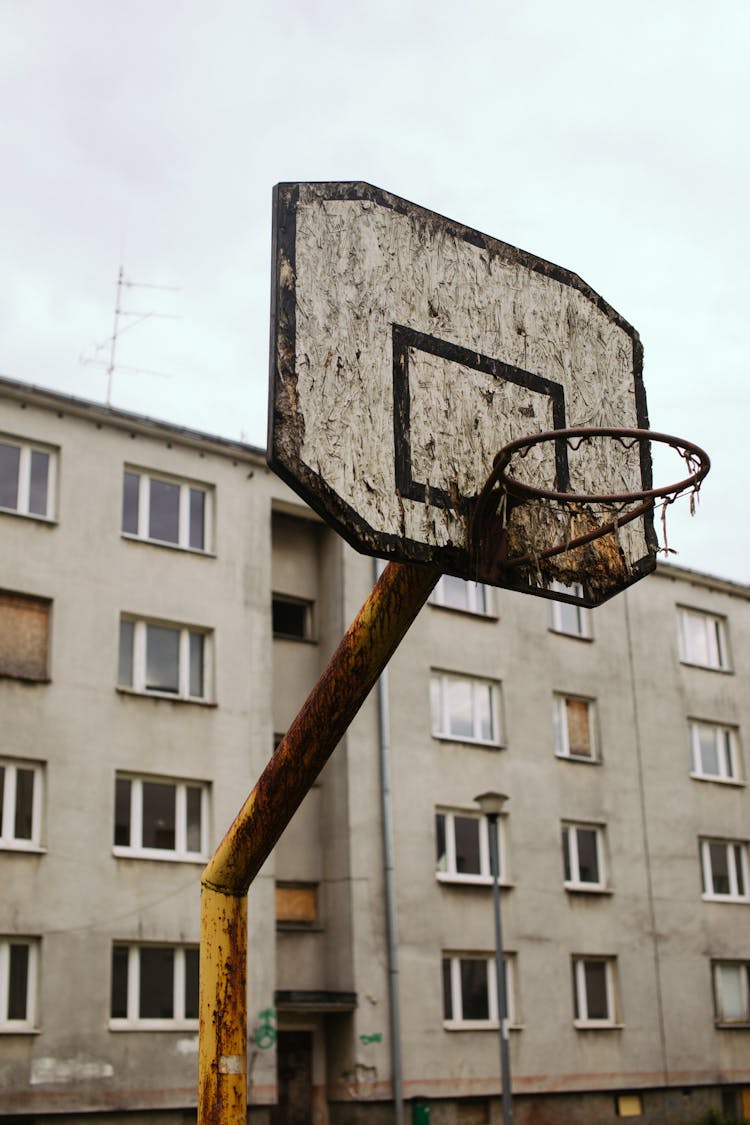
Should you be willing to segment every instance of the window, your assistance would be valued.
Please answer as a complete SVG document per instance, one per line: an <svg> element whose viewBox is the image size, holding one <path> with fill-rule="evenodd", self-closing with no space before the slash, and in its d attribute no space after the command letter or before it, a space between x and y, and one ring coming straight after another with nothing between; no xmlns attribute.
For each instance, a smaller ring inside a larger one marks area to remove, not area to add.
<svg viewBox="0 0 750 1125"><path fill-rule="evenodd" d="M277 882L275 888L276 922L279 929L308 929L315 925L318 919L317 908L317 885L309 883Z"/></svg>
<svg viewBox="0 0 750 1125"><path fill-rule="evenodd" d="M562 828L562 845L565 888L577 890L603 890L606 884L604 866L603 831L600 827L590 825L564 824Z"/></svg>
<svg viewBox="0 0 750 1125"><path fill-rule="evenodd" d="M554 699L554 729L555 751L558 756L579 760L592 761L597 757L594 733L594 705L592 701L580 698L559 696Z"/></svg>
<svg viewBox="0 0 750 1125"><path fill-rule="evenodd" d="M200 861L207 859L207 787L200 783L118 775L115 782L114 854L123 856Z"/></svg>
<svg viewBox="0 0 750 1125"><path fill-rule="evenodd" d="M118 685L136 692L149 693L185 699L206 700L210 697L210 679L208 670L210 665L211 635L207 632L183 627L122 617L120 624Z"/></svg>
<svg viewBox="0 0 750 1125"><path fill-rule="evenodd" d="M702 839L700 843L700 850L704 898L740 901L750 901L748 893L747 844L743 842Z"/></svg>
<svg viewBox="0 0 750 1125"><path fill-rule="evenodd" d="M432 604L447 608L459 610L469 613L486 616L491 614L489 588L481 583L467 581L444 573L439 580L429 599Z"/></svg>
<svg viewBox="0 0 750 1125"><path fill-rule="evenodd" d="M496 745L501 743L500 724L500 685L494 682L441 673L433 673L431 677L431 696L432 732L436 737Z"/></svg>
<svg viewBox="0 0 750 1125"><path fill-rule="evenodd" d="M680 659L686 663L718 670L728 670L730 666L726 625L724 618L705 612L680 607L678 614Z"/></svg>
<svg viewBox="0 0 750 1125"><path fill-rule="evenodd" d="M41 765L34 763L4 758L0 760L0 848L23 850L38 849L40 845L41 825Z"/></svg>
<svg viewBox="0 0 750 1125"><path fill-rule="evenodd" d="M50 601L21 594L0 591L0 676L36 682L46 682L48 678L48 648Z"/></svg>
<svg viewBox="0 0 750 1125"><path fill-rule="evenodd" d="M209 488L177 479L151 475L136 469L125 468L123 480L122 534L204 553L211 550L212 492Z"/></svg>
<svg viewBox="0 0 750 1125"><path fill-rule="evenodd" d="M689 725L692 776L706 780L735 781L741 779L738 764L737 733L733 728L713 723L692 720Z"/></svg>
<svg viewBox="0 0 750 1125"><path fill-rule="evenodd" d="M435 816L436 836L436 864L437 878L442 881L484 883L491 883L488 822L485 816L462 813L438 811ZM500 883L506 879L503 822L502 816L497 823Z"/></svg>
<svg viewBox="0 0 750 1125"><path fill-rule="evenodd" d="M274 594L272 600L272 627L274 636L278 637L301 640L311 640L313 636L312 617L312 605L310 601Z"/></svg>
<svg viewBox="0 0 750 1125"><path fill-rule="evenodd" d="M550 600L550 626L553 631L587 639L591 637L589 610L584 607L566 602ZM583 586L579 583L573 583L566 585L558 581L554 581L550 584L549 589L556 592L583 598Z"/></svg>
<svg viewBox="0 0 750 1125"><path fill-rule="evenodd" d="M718 1024L734 1024L745 1025L750 1024L750 962L732 961L715 961L712 966L715 1013L715 1019Z"/></svg>
<svg viewBox="0 0 750 1125"><path fill-rule="evenodd" d="M13 936L0 938L0 1032L20 1032L34 1030L36 1019L36 991L38 942L34 939Z"/></svg>
<svg viewBox="0 0 750 1125"><path fill-rule="evenodd" d="M443 1018L446 1026L468 1028L497 1027L499 1022L497 999L495 955L463 953L444 954L442 961L443 995ZM517 1023L515 995L515 960L513 954L506 954L503 961L508 1022L511 1026Z"/></svg>
<svg viewBox="0 0 750 1125"><path fill-rule="evenodd" d="M579 1027L597 1027L616 1026L617 1017L615 991L615 959L608 957L576 957L572 959L574 1015L575 1025Z"/></svg>
<svg viewBox="0 0 750 1125"><path fill-rule="evenodd" d="M643 1115L643 1100L641 1095L629 1093L617 1095L615 1101L615 1109L617 1117L638 1117Z"/></svg>
<svg viewBox="0 0 750 1125"><path fill-rule="evenodd" d="M52 519L54 515L56 453L51 449L0 436L0 509L40 519Z"/></svg>
<svg viewBox="0 0 750 1125"><path fill-rule="evenodd" d="M179 946L114 944L112 954L112 962L110 1027L116 1030L137 1027L155 1030L180 1028L185 1029L198 1029L198 981L199 951L197 946Z"/></svg>

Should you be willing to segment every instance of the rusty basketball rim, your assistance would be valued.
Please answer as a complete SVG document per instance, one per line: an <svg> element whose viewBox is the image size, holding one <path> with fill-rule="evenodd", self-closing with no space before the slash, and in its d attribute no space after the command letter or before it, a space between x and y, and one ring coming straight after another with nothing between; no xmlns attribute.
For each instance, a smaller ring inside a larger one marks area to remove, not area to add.
<svg viewBox="0 0 750 1125"><path fill-rule="evenodd" d="M544 432L511 441L498 452L487 480L473 507L469 537L475 554L487 540L491 525L499 518L506 523L513 508L535 501L543 501L565 507L599 505L612 510L612 517L592 530L536 552L498 560L503 570L528 565L575 549L613 532L642 515L661 500L665 507L689 490L695 496L710 468L710 458L704 450L694 443L675 436L646 429L606 427L575 427ZM584 441L601 438L619 441L627 450L641 443L654 442L669 446L682 457L690 471L686 477L674 483L656 488L607 493L589 493L548 489L520 481L512 475L513 458L527 456L531 448L541 443L565 441L574 453Z"/></svg>

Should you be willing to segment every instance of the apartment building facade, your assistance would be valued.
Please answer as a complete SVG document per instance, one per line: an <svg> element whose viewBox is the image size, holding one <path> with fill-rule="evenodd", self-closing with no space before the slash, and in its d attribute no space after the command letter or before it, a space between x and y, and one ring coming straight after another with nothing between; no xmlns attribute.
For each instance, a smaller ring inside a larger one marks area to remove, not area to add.
<svg viewBox="0 0 750 1125"><path fill-rule="evenodd" d="M499 830L511 1065L517 1122L696 1121L708 1107L750 1113L750 977L747 758L750 588L667 566L595 611L443 579L250 890L248 1119L261 1125L392 1122L393 1075L400 1072L407 1116L448 1125L489 1125L500 1120L498 1043L488 830L474 799L489 788L508 795ZM0 842L0 1120L179 1123L194 1120L196 1099L198 902L201 870L373 583L376 563L353 552L266 469L262 451L4 380L0 382L0 704L2 711Z"/></svg>

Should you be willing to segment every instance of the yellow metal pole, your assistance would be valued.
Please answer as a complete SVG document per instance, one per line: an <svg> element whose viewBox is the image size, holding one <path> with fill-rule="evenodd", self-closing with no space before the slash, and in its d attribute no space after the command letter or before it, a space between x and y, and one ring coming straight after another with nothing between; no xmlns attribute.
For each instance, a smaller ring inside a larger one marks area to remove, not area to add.
<svg viewBox="0 0 750 1125"><path fill-rule="evenodd" d="M247 1007L246 984L247 931L247 890L437 582L438 571L392 562L384 571L204 871L202 881L200 972L201 978L198 1125L245 1125L247 1097Z"/></svg>
<svg viewBox="0 0 750 1125"><path fill-rule="evenodd" d="M221 1123L245 1123L247 1111L247 1029L246 1006L247 976L247 894L229 895L203 886L201 893L200 1008L200 1073L199 1104L202 1121Z"/></svg>

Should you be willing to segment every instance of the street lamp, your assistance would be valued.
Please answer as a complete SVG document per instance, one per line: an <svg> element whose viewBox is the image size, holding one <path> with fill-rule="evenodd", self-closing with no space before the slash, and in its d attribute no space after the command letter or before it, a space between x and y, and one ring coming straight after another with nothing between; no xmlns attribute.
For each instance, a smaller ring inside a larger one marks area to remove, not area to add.
<svg viewBox="0 0 750 1125"><path fill-rule="evenodd" d="M499 877L498 836L498 818L508 798L507 795L489 791L474 798L482 813L487 817L489 841L490 866L493 888L495 939L496 983L500 1033L500 1059L502 1090L503 1125L512 1125L513 1118L509 1052L508 1045L508 1011L503 956Z"/></svg>

